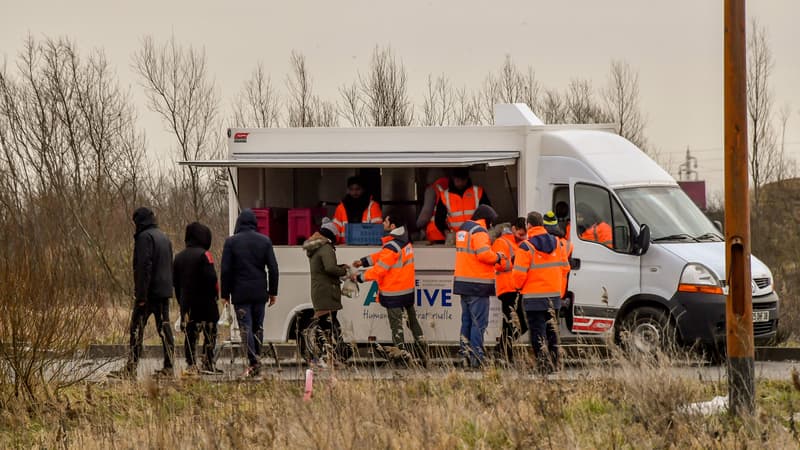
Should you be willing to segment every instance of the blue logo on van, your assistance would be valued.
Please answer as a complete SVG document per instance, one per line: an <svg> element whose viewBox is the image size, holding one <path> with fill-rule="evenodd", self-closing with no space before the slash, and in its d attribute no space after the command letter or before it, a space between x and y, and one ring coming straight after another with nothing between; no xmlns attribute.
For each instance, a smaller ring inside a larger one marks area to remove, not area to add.
<svg viewBox="0 0 800 450"><path fill-rule="evenodd" d="M416 280L416 306L424 306L422 305L433 306L439 304L443 307L452 307L452 288L435 288L433 289L421 288L419 280ZM377 301L378 287L377 283L373 282L368 292L365 297L364 306L368 306Z"/></svg>

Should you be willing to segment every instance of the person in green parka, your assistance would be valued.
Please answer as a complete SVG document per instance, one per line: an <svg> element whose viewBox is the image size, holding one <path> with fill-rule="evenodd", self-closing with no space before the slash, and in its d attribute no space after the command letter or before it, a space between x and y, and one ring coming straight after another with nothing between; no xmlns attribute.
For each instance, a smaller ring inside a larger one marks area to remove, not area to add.
<svg viewBox="0 0 800 450"><path fill-rule="evenodd" d="M320 344L323 356L328 349L342 343L341 329L336 313L343 308L342 302L341 279L347 275L349 267L345 264L337 264L336 254L334 245L336 241L337 231L334 223L326 218L323 222L321 229L304 242L303 247L309 259L311 281L310 286L311 299L314 310L314 320L308 329L319 336L314 340ZM330 357L322 359L330 363ZM334 354L340 353L334 348ZM317 329L321 333L315 333Z"/></svg>

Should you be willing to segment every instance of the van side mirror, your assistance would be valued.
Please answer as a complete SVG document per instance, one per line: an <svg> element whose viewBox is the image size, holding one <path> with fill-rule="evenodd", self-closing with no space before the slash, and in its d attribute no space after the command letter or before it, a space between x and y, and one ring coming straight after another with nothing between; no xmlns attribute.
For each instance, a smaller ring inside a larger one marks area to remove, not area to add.
<svg viewBox="0 0 800 450"><path fill-rule="evenodd" d="M714 220L713 223L717 230L724 235L724 227L721 221L717 220Z"/></svg>
<svg viewBox="0 0 800 450"><path fill-rule="evenodd" d="M649 227L644 223L641 227L637 236L634 249L636 254L641 255L645 254L648 250L650 246L651 241L651 237Z"/></svg>

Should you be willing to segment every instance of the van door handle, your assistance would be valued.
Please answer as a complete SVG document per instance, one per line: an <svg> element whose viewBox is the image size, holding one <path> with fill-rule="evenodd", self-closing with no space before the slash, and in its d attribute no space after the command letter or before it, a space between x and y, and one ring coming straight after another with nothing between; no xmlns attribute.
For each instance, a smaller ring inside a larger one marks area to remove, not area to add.
<svg viewBox="0 0 800 450"><path fill-rule="evenodd" d="M581 260L578 258L571 258L569 262L572 270L579 270L581 266Z"/></svg>

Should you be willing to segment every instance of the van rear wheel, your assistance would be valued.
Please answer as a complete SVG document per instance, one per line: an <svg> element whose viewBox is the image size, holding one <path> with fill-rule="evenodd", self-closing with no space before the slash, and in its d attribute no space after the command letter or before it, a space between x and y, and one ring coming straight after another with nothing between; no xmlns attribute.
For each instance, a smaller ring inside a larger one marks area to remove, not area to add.
<svg viewBox="0 0 800 450"><path fill-rule="evenodd" d="M627 352L633 355L654 356L660 353L672 354L676 349L677 341L677 335L675 327L670 320L667 312L653 307L640 307L630 312L623 320L620 332L620 341Z"/></svg>

